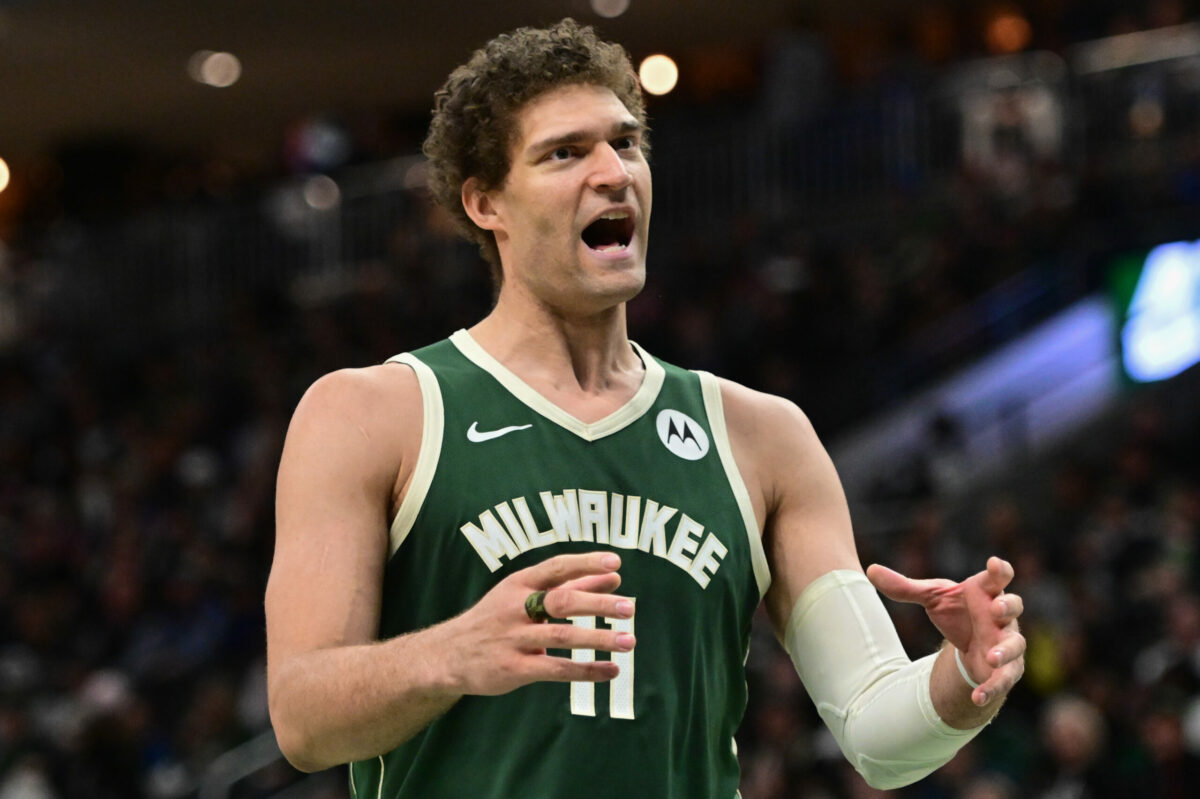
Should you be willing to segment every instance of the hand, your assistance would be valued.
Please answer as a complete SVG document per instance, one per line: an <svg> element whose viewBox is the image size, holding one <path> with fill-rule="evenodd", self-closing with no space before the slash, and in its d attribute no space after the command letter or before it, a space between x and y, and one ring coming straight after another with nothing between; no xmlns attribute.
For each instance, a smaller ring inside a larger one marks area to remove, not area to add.
<svg viewBox="0 0 1200 799"><path fill-rule="evenodd" d="M962 653L963 664L974 681L981 684L971 692L973 702L980 706L1007 694L1023 674L1026 643L1018 628L1017 620L1023 611L1023 601L1019 595L1003 592L1014 576L1012 566L1000 557L990 557L986 569L959 583L946 579L914 580L876 563L867 568L867 576L880 592L891 600L921 604L930 619L947 641Z"/></svg>
<svg viewBox="0 0 1200 799"><path fill-rule="evenodd" d="M633 634L602 629L587 629L571 624L533 622L525 612L525 599L536 590L547 590L544 605L550 616L560 619L576 616L633 617L633 601L612 593L620 585L620 559L615 553L592 553L557 556L512 574L493 587L473 607L440 626L440 633L449 636L444 651L451 653L445 666L451 670L451 680L462 694L499 695L536 681L607 681L618 675L618 665L610 661L576 662L567 657L549 656L546 649L587 649L624 652L633 649L635 642Z"/></svg>

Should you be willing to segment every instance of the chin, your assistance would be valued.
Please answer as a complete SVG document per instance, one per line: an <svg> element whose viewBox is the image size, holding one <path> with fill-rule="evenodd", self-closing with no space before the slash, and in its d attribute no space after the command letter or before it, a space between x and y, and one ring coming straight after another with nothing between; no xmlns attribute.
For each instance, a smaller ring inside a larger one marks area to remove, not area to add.
<svg viewBox="0 0 1200 799"><path fill-rule="evenodd" d="M643 265L637 265L618 275L611 275L609 280L604 280L607 298L611 304L629 301L638 295L645 286L645 269Z"/></svg>
<svg viewBox="0 0 1200 799"><path fill-rule="evenodd" d="M605 312L623 304L637 296L645 285L645 269L639 266L632 265L628 269L601 275L591 274L571 292L574 296L571 300L564 296L564 307L573 307L578 312L588 314Z"/></svg>

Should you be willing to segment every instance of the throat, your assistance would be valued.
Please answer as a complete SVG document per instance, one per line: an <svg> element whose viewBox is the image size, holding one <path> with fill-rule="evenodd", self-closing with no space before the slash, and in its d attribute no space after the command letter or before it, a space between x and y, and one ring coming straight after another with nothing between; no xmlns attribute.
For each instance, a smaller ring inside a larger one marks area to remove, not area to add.
<svg viewBox="0 0 1200 799"><path fill-rule="evenodd" d="M629 373L594 375L578 374L575 380L561 382L544 388L540 393L553 404L580 421L591 424L611 416L629 403L639 391L645 374L640 372L636 374Z"/></svg>

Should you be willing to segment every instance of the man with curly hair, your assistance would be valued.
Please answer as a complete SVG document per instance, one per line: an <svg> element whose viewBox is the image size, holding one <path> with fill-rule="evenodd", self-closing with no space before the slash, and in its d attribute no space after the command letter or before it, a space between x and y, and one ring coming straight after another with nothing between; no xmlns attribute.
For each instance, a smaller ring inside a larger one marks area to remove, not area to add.
<svg viewBox="0 0 1200 799"><path fill-rule="evenodd" d="M761 603L843 753L870 783L886 788L910 783L941 765L994 714L1024 668L1020 597L1005 591L1013 572L999 557L964 582L910 579L878 565L862 571L839 478L807 419L794 404L715 377L662 363L627 338L625 304L643 288L652 194L644 105L628 56L584 26L567 20L545 29L523 29L495 38L452 74L439 92L427 143L434 193L491 262L497 293L493 310L473 328L379 366L327 374L310 388L293 415L278 476L276 551L267 596L269 707L280 745L290 762L308 771L348 762L355 797L632 797L730 799L738 793L735 734L746 704L745 665L753 613ZM875 589L895 599L920 603L947 640L940 651L910 662Z"/></svg>

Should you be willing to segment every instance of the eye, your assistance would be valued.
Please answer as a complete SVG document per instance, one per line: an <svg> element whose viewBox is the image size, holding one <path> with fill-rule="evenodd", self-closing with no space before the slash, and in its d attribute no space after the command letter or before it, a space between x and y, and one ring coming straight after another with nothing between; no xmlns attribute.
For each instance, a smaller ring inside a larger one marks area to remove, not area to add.
<svg viewBox="0 0 1200 799"><path fill-rule="evenodd" d="M561 161L570 159L573 154L571 148L564 146L554 149L548 156L549 160Z"/></svg>
<svg viewBox="0 0 1200 799"><path fill-rule="evenodd" d="M637 144L633 136L623 136L616 139L611 143L615 150L626 150L635 148Z"/></svg>

